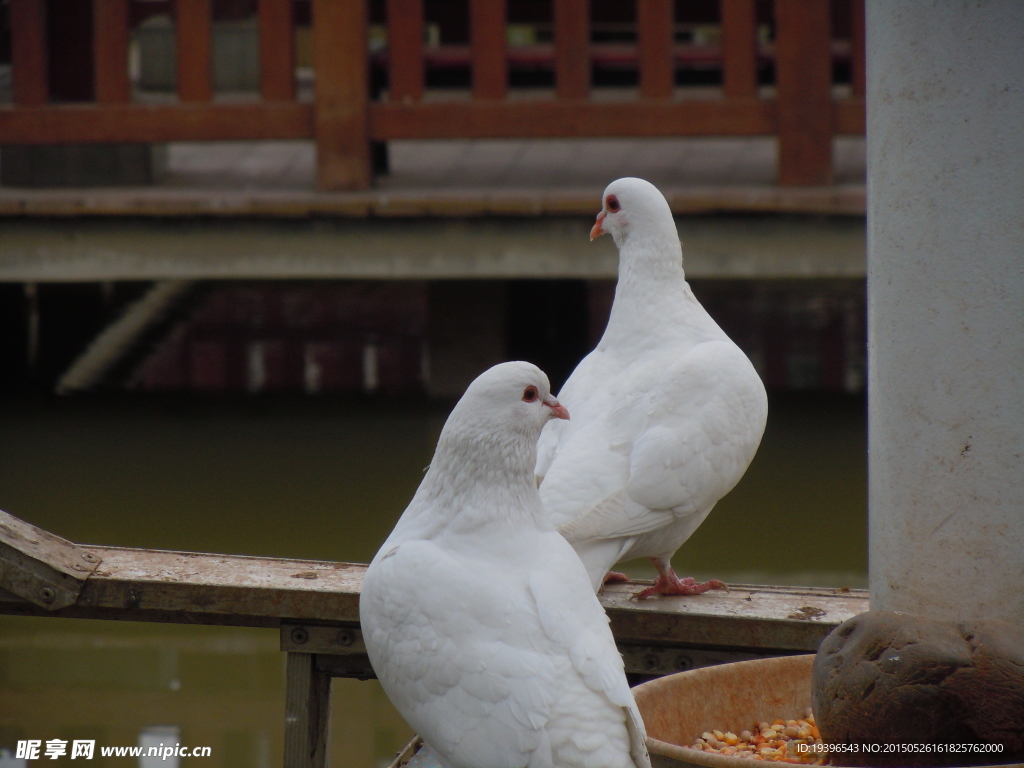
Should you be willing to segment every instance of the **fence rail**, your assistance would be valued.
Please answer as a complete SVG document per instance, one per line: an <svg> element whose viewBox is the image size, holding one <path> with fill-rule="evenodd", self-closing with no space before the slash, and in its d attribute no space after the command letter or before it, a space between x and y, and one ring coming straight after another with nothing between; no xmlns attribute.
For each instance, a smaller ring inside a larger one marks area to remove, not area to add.
<svg viewBox="0 0 1024 768"><path fill-rule="evenodd" d="M13 105L0 108L0 144L14 144L315 139L318 152L317 179L321 190L362 189L372 182L370 142L419 138L494 138L776 135L779 140L778 183L790 186L829 184L832 172L831 141L834 134L858 134L864 131L863 0L851 0L850 96L833 98L831 18L829 0L774 0L775 40L758 54L756 0L720 0L721 45L703 46L711 61L720 60L722 83L720 98L677 99L674 79L680 47L673 40L673 0L637 0L636 47L617 46L639 66L638 97L624 102L592 99L591 64L597 46L591 45L589 0L552 0L554 96L543 100L516 101L508 86L510 51L505 39L506 0L470 0L469 9L471 89L467 100L425 101L424 0L386 0L389 88L384 98L372 100L369 87L368 18L367 0L312 0L313 104L296 102L294 25L291 0L258 0L260 101L240 105L213 101L211 0L174 0L178 103L158 106L132 103L128 69L130 0L93 0L94 103L50 105L47 68L47 23L44 0L11 0ZM758 95L759 55L775 60L775 95Z"/></svg>

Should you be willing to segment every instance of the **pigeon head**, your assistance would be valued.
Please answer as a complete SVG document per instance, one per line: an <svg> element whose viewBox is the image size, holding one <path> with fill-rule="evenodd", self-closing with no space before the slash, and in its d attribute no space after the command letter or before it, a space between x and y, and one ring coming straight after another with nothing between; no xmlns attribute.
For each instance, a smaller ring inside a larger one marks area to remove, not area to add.
<svg viewBox="0 0 1024 768"><path fill-rule="evenodd" d="M489 476L492 482L504 483L514 478L529 478L532 484L537 442L545 423L554 418L569 418L567 410L551 395L548 378L538 367L526 362L507 362L488 369L472 382L449 416L442 431L431 467L431 472L438 468L442 475L466 474L478 478Z"/></svg>
<svg viewBox="0 0 1024 768"><path fill-rule="evenodd" d="M461 427L488 431L507 430L528 435L535 441L546 422L553 418L569 419L568 412L551 393L548 376L536 366L530 363L518 361L499 364L486 371L471 383L448 419Z"/></svg>
<svg viewBox="0 0 1024 768"><path fill-rule="evenodd" d="M612 182L604 191L601 210L591 231L590 240L606 233L610 234L620 250L627 244L637 240L652 241L665 240L678 244L678 235L670 207L662 194L653 184L639 178L627 177Z"/></svg>

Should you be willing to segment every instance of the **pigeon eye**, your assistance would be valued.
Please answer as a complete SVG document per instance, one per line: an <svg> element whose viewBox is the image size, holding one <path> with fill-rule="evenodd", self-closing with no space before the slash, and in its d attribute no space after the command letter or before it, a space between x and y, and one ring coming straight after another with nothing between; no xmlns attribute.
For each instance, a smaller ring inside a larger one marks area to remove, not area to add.
<svg viewBox="0 0 1024 768"><path fill-rule="evenodd" d="M606 200L606 205L609 210L614 213L620 210L620 205L616 197L610 194Z"/></svg>
<svg viewBox="0 0 1024 768"><path fill-rule="evenodd" d="M538 397L538 392L536 388L531 386L524 389L523 400L526 402L534 402Z"/></svg>

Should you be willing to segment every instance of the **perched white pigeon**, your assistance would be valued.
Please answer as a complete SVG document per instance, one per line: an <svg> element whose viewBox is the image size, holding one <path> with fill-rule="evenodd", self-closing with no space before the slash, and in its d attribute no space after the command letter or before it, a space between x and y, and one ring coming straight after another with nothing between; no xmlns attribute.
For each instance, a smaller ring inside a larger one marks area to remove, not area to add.
<svg viewBox="0 0 1024 768"><path fill-rule="evenodd" d="M575 553L545 515L535 483L536 442L546 421L569 414L550 393L547 376L531 363L515 362L497 365L472 382L443 428L432 462L414 498L369 567L361 590L360 617L369 659L392 703L447 768L649 768L644 729L604 612Z"/></svg>
<svg viewBox="0 0 1024 768"><path fill-rule="evenodd" d="M544 509L584 562L596 591L606 579L625 580L625 576L608 572L617 561L650 557L660 574L656 585L637 596L695 594L726 586L716 579L699 585L692 578L678 579L671 566L671 557L705 519L717 501L735 486L754 457L767 421L767 399L764 386L746 355L732 342L697 301L684 277L681 247L671 210L658 189L642 179L622 178L607 186L591 239L609 232L620 250L618 282L607 328L596 349L582 360L559 393L559 401L573 412L573 421L547 425L539 442L536 474Z"/></svg>

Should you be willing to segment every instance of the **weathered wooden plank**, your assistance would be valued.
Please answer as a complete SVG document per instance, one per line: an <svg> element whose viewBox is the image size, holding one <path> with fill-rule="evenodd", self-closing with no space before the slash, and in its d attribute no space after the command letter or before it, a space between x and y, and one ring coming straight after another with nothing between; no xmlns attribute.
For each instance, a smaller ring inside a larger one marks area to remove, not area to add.
<svg viewBox="0 0 1024 768"><path fill-rule="evenodd" d="M330 724L332 677L318 669L315 655L307 653L288 653L286 673L284 768L327 768Z"/></svg>
<svg viewBox="0 0 1024 768"><path fill-rule="evenodd" d="M828 633L842 622L868 609L865 591L815 588L791 588L750 585L730 585L729 593L716 592L710 600L694 601L667 599L636 601L631 599L633 586L609 586L600 598L610 617L613 633L620 644L684 646L740 650L750 652L768 649L780 652L813 652Z"/></svg>
<svg viewBox="0 0 1024 768"><path fill-rule="evenodd" d="M292 0L259 0L260 79L262 99L266 101L292 101L295 97L295 53L294 30L292 11Z"/></svg>
<svg viewBox="0 0 1024 768"><path fill-rule="evenodd" d="M95 74L95 92L97 102L104 104L129 102L131 98L128 64L129 14L128 0L93 0L93 43Z"/></svg>
<svg viewBox="0 0 1024 768"><path fill-rule="evenodd" d="M810 185L829 184L832 179L832 136L830 28L829 3L824 0L777 0L775 5L776 37L775 41L779 146L778 184L783 185Z"/></svg>
<svg viewBox="0 0 1024 768"><path fill-rule="evenodd" d="M644 136L690 136L709 135L728 136L771 135L775 128L775 104L769 101L752 100L617 103L597 102L463 102L408 104L373 104L370 110L370 136L378 140L425 138L530 138Z"/></svg>
<svg viewBox="0 0 1024 768"><path fill-rule="evenodd" d="M362 189L369 186L371 179L369 140L367 133L368 77L366 45L367 35L367 10L365 0L313 0L313 56L316 75L315 136L317 144L317 183L320 190Z"/></svg>
<svg viewBox="0 0 1024 768"><path fill-rule="evenodd" d="M589 0L554 0L555 82L557 99L585 99L589 94L591 81Z"/></svg>
<svg viewBox="0 0 1024 768"><path fill-rule="evenodd" d="M49 611L66 607L75 603L78 599L85 580L94 572L100 559L96 554L0 510L0 588Z"/></svg>
<svg viewBox="0 0 1024 768"><path fill-rule="evenodd" d="M851 12L851 31L850 52L851 86L852 95L856 98L864 99L865 93L866 72L865 67L865 9L864 0L851 0L850 6Z"/></svg>
<svg viewBox="0 0 1024 768"><path fill-rule="evenodd" d="M229 218L233 217L304 218L311 216L354 217L432 217L437 218L571 216L592 216L601 189L569 187L539 190L492 187L483 188L387 189L348 193L319 193L314 191L177 189L92 189L30 190L14 188L0 188L0 217L82 217L89 219L128 216ZM864 185L811 187L740 186L666 187L662 190L675 214L744 213L782 213L863 216L867 207ZM74 266L52 254L48 264L0 265L0 279L18 281L46 279L82 280L139 278L141 265L132 259L83 260ZM374 259L372 276L358 270L371 267L370 262L334 260L332 271L305 277L394 277L380 259ZM146 276L158 279L171 277L158 268ZM443 270L422 275L426 277L439 277ZM174 277L191 277L187 269L184 274L174 273Z"/></svg>
<svg viewBox="0 0 1024 768"><path fill-rule="evenodd" d="M418 101L422 98L424 87L424 19L423 0L387 0L388 55L389 67L389 95L391 100L399 102Z"/></svg>
<svg viewBox="0 0 1024 768"><path fill-rule="evenodd" d="M212 98L212 33L211 0L175 0L177 79L177 91L181 102L206 102Z"/></svg>
<svg viewBox="0 0 1024 768"><path fill-rule="evenodd" d="M49 99L47 63L46 6L45 0L11 0L9 8L11 32L12 80L13 100L16 105L24 106L45 104Z"/></svg>
<svg viewBox="0 0 1024 768"><path fill-rule="evenodd" d="M240 626L278 627L283 620L358 623L358 593L366 566L327 562L118 548L83 547L103 562L83 586L76 604L51 614L64 616ZM40 615L34 608L0 596L0 612Z"/></svg>
<svg viewBox="0 0 1024 768"><path fill-rule="evenodd" d="M506 0L470 0L470 25L472 72L472 92L475 100L500 100L505 98L507 92L508 74L505 33L506 21Z"/></svg>
<svg viewBox="0 0 1024 768"><path fill-rule="evenodd" d="M674 85L674 60L673 56L674 34L673 28L674 18L673 0L637 0L637 15L639 50L639 71L641 97L652 99L666 99L672 96Z"/></svg>
<svg viewBox="0 0 1024 768"><path fill-rule="evenodd" d="M757 93L757 63L756 8L754 0L721 0L722 44L723 66L723 91L726 98L754 98Z"/></svg>
<svg viewBox="0 0 1024 768"><path fill-rule="evenodd" d="M279 101L279 103L150 105L135 104L113 105L58 105L16 108L0 108L0 143L26 144L74 143L159 142L173 141L301 139L313 137L313 106Z"/></svg>

